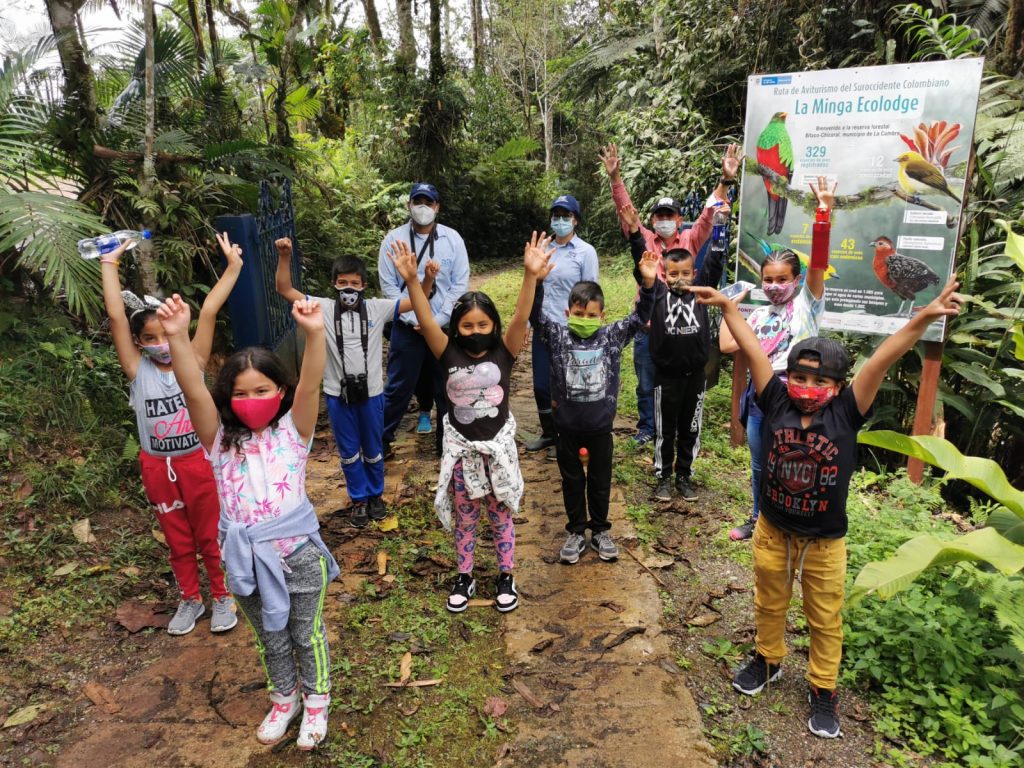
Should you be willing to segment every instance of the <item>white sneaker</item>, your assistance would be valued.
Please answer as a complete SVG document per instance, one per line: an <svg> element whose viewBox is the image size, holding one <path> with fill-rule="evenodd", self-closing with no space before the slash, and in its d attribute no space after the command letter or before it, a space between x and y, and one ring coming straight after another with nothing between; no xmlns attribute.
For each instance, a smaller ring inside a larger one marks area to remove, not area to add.
<svg viewBox="0 0 1024 768"><path fill-rule="evenodd" d="M196 620L204 614L205 608L202 600L187 599L181 600L174 616L168 624L167 632L172 635L184 635L194 631Z"/></svg>
<svg viewBox="0 0 1024 768"><path fill-rule="evenodd" d="M261 744L270 745L276 744L283 739L290 723L299 712L299 691L297 686L290 694L282 694L275 691L270 694L272 707L257 730L257 739Z"/></svg>
<svg viewBox="0 0 1024 768"><path fill-rule="evenodd" d="M326 737L330 694L307 694L303 693L303 715L296 744L300 750L308 751L313 749Z"/></svg>

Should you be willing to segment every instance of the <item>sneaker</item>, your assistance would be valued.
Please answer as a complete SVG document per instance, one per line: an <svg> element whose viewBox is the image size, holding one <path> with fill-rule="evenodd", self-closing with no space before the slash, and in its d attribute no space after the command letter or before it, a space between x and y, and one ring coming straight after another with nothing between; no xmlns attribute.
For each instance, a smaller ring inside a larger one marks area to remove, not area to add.
<svg viewBox="0 0 1024 768"><path fill-rule="evenodd" d="M290 723L299 712L299 692L297 687L290 693L284 694L274 691L270 693L272 707L261 723L257 730L257 740L263 745L272 745L281 741L284 737Z"/></svg>
<svg viewBox="0 0 1024 768"><path fill-rule="evenodd" d="M638 447L643 446L653 441L654 435L647 432L637 432L632 438L633 444Z"/></svg>
<svg viewBox="0 0 1024 768"><path fill-rule="evenodd" d="M369 519L366 502L361 501L352 503L349 508L349 522L352 527L359 528L364 528L368 525Z"/></svg>
<svg viewBox="0 0 1024 768"><path fill-rule="evenodd" d="M177 609L167 628L167 632L172 635L186 635L194 630L196 620L204 614L205 610L203 602L197 599L186 599L180 601Z"/></svg>
<svg viewBox="0 0 1024 768"><path fill-rule="evenodd" d="M387 461L391 460L395 458L395 451L392 443L384 441L382 451L383 460Z"/></svg>
<svg viewBox="0 0 1024 768"><path fill-rule="evenodd" d="M296 745L300 750L307 751L314 749L326 737L330 694L307 694L302 695L303 703L303 715L300 725Z"/></svg>
<svg viewBox="0 0 1024 768"><path fill-rule="evenodd" d="M547 449L546 456L546 460L551 461L557 461L557 448L554 446L552 446Z"/></svg>
<svg viewBox="0 0 1024 768"><path fill-rule="evenodd" d="M222 597L213 599L212 604L212 610L210 630L215 633L224 632L228 631L237 625L237 618L235 602L232 596L228 595Z"/></svg>
<svg viewBox="0 0 1024 768"><path fill-rule="evenodd" d="M569 534L559 553L560 561L569 564L574 564L578 562L581 554L586 550L586 540L583 535L576 533L569 533Z"/></svg>
<svg viewBox="0 0 1024 768"><path fill-rule="evenodd" d="M675 484L675 488L680 494L683 500L689 502L698 501L698 496L688 478L681 477L677 477Z"/></svg>
<svg viewBox="0 0 1024 768"><path fill-rule="evenodd" d="M417 434L428 434L432 432L431 414L428 412L420 412L416 429Z"/></svg>
<svg viewBox="0 0 1024 768"><path fill-rule="evenodd" d="M665 477L666 478L660 478L653 495L656 500L663 501L671 501L671 484L669 478Z"/></svg>
<svg viewBox="0 0 1024 768"><path fill-rule="evenodd" d="M551 436L543 435L544 434L533 440L526 442L524 447L527 452L537 452L555 445L555 438Z"/></svg>
<svg viewBox="0 0 1024 768"><path fill-rule="evenodd" d="M749 662L734 675L733 682L733 687L741 693L752 696L756 695L767 685L778 680L781 676L781 665L769 664L761 654L755 651Z"/></svg>
<svg viewBox="0 0 1024 768"><path fill-rule="evenodd" d="M512 573L504 572L499 574L497 581L496 596L496 607L499 612L510 612L518 607L518 593Z"/></svg>
<svg viewBox="0 0 1024 768"><path fill-rule="evenodd" d="M463 612L467 608L469 600L475 595L476 589L475 581L471 574L464 574L460 573L454 582L451 592L447 600L447 608L449 612L456 613Z"/></svg>
<svg viewBox="0 0 1024 768"><path fill-rule="evenodd" d="M619 552L617 547L607 530L591 534L590 545L598 554L600 559L604 561L612 561L618 558Z"/></svg>
<svg viewBox="0 0 1024 768"><path fill-rule="evenodd" d="M385 504L380 496L369 497L366 506L369 519L376 521L380 521L386 518L388 514Z"/></svg>
<svg viewBox="0 0 1024 768"><path fill-rule="evenodd" d="M838 693L834 690L821 689L811 685L808 696L811 707L811 716L808 721L808 727L811 733L822 738L834 738L841 736L840 723L838 715Z"/></svg>
<svg viewBox="0 0 1024 768"><path fill-rule="evenodd" d="M729 538L734 541L746 540L751 538L757 521L752 517L742 524L732 529L729 533Z"/></svg>

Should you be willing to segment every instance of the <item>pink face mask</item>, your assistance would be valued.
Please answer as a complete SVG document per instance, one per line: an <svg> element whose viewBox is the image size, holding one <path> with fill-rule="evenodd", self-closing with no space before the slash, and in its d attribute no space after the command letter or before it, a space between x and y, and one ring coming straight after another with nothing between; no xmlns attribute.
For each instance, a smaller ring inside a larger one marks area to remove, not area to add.
<svg viewBox="0 0 1024 768"><path fill-rule="evenodd" d="M798 281L791 281L784 283L762 283L762 288L769 302L775 305L780 305L785 304L790 301L795 294L798 286Z"/></svg>
<svg viewBox="0 0 1024 768"><path fill-rule="evenodd" d="M796 407L805 414L811 414L818 411L834 398L835 392L833 386L801 386L789 381L787 385L790 398Z"/></svg>
<svg viewBox="0 0 1024 768"><path fill-rule="evenodd" d="M279 410L283 397L283 393L279 391L274 396L267 398L231 398L231 409L241 422L252 430L260 430L269 425Z"/></svg>

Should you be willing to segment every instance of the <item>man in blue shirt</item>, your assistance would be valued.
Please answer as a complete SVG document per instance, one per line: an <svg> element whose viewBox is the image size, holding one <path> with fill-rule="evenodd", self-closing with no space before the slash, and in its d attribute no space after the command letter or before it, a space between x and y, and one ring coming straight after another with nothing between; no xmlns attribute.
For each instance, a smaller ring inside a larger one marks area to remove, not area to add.
<svg viewBox="0 0 1024 768"><path fill-rule="evenodd" d="M434 316L443 329L447 326L454 303L468 288L470 269L464 241L457 231L436 222L440 207L438 191L432 184L416 183L411 188L408 205L410 221L388 232L380 247L378 262L378 275L382 291L387 298L396 300L409 295L407 288L388 255L392 244L398 240L408 243L418 259L419 275L422 281L428 260L438 262L439 269L429 301ZM415 314L411 311L397 316L391 331L387 370L387 382L384 392L384 442L386 455L415 389L421 368L429 365L434 379L434 395L438 416L436 444L439 451L442 439L441 420L447 409L439 368L419 330Z"/></svg>
<svg viewBox="0 0 1024 768"><path fill-rule="evenodd" d="M573 286L580 281L598 282L598 259L595 249L575 234L581 220L581 210L577 200L572 195L561 195L553 201L550 209L551 217L550 223L556 249L548 262L555 266L544 282L543 304L541 311L544 320L566 327L568 298ZM557 432L552 414L550 379L550 350L538 332L533 335L532 352L533 386L542 433L537 439L527 442L525 446L527 451L537 451L554 446Z"/></svg>

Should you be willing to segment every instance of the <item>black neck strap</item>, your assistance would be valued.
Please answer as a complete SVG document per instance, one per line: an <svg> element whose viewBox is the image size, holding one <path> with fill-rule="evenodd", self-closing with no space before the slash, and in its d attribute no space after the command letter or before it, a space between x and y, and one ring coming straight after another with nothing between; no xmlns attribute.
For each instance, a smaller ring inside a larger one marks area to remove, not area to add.
<svg viewBox="0 0 1024 768"><path fill-rule="evenodd" d="M346 378L342 320L343 312L340 297L335 303L334 319L336 335L336 344L340 358L342 378ZM364 358L364 373L368 374L368 317L365 302L361 297L359 301L360 329L361 343Z"/></svg>

